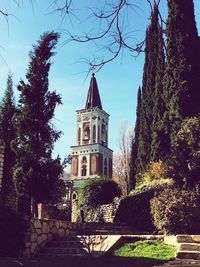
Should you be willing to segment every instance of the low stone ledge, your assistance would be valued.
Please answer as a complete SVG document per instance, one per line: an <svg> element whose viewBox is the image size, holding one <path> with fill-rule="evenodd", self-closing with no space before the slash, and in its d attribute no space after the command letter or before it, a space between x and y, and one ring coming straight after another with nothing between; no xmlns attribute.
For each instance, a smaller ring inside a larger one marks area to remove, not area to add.
<svg viewBox="0 0 200 267"><path fill-rule="evenodd" d="M44 247L48 241L52 240L54 236L55 238L56 236L60 237L63 237L71 235L75 233L75 229L82 229L84 225L69 222L53 220L45 219L39 219L35 218L37 219L31 219L30 224L29 230L27 231L26 236L24 256L25 256L29 257L38 253L42 247Z"/></svg>

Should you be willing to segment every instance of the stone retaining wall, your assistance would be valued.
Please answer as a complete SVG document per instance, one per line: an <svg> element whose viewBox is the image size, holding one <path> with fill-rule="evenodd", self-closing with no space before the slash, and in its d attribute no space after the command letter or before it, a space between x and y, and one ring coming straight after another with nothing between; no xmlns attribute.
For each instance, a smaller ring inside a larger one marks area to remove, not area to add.
<svg viewBox="0 0 200 267"><path fill-rule="evenodd" d="M29 228L26 233L25 240L25 245L24 256L27 257L38 254L41 249L45 246L47 242L52 240L53 238L62 237L72 236L74 235L81 230L84 230L94 232L99 226L99 229L107 229L105 228L109 226L109 227L113 224L111 223L106 223L102 222L102 223L97 222L85 223L77 223L47 219L42 219L34 218L36 219L31 219L30 223Z"/></svg>
<svg viewBox="0 0 200 267"><path fill-rule="evenodd" d="M72 204L71 215L71 220L72 222L76 222L78 218L78 201L76 200L72 200Z"/></svg>
<svg viewBox="0 0 200 267"><path fill-rule="evenodd" d="M114 218L115 212L114 206L111 204L106 204L108 205L104 205L100 206L100 211L101 217L104 222L113 222Z"/></svg>
<svg viewBox="0 0 200 267"><path fill-rule="evenodd" d="M49 241L53 239L53 237L63 237L68 236L75 233L75 229L77 229L77 227L81 227L74 223L62 221L53 220L41 219L31 219L30 224L30 226L26 234L26 236L24 256L28 257L38 253L40 249L46 245L47 241Z"/></svg>
<svg viewBox="0 0 200 267"><path fill-rule="evenodd" d="M119 198L115 198L111 204L103 205L100 206L100 215L103 221L106 222L113 222L114 220L115 215L120 202L120 199Z"/></svg>
<svg viewBox="0 0 200 267"><path fill-rule="evenodd" d="M120 202L120 198L115 198L111 204L102 205L95 208L89 214L85 214L85 221L88 222L113 222L114 220L115 215ZM72 214L71 219L72 217L72 222L77 222L80 216L79 217L78 209L77 200L73 200L75 201L72 201Z"/></svg>

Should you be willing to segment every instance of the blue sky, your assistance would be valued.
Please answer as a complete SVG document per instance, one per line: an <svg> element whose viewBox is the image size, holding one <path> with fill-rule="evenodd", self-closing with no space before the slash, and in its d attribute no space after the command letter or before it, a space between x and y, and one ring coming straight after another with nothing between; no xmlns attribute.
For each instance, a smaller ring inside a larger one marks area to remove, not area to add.
<svg viewBox="0 0 200 267"><path fill-rule="evenodd" d="M17 100L17 93L16 86L21 78L24 80L29 60L28 54L32 47L37 41L42 33L46 31L61 31L61 36L56 50L57 54L52 59L53 64L50 71L49 82L50 91L56 89L57 93L62 95L63 106L57 107L54 121L53 122L57 129L62 130L63 134L59 141L55 145L55 155L59 154L63 158L67 156L70 152L70 146L75 144L76 128L76 120L75 111L84 108L87 92L90 80L90 76L87 77L88 66L82 62L80 62L80 58L91 58L95 55L105 54L105 51L98 48L92 44L85 45L74 43L68 43L63 46L62 43L67 39L62 29L66 29L75 33L86 32L89 28L93 27L93 21L80 22L72 16L73 24L67 16L63 21L57 13L51 13L53 7L49 5L53 0L35 1L32 9L30 1L19 1L21 5L20 9L16 6L15 1L9 0L1 0L0 5L0 9L7 11L12 14L9 19L8 25L3 16L0 16L1 33L0 44L3 48L0 48L0 53L3 58L0 58L0 96L2 96L6 85L7 75L10 70L13 74L15 95ZM115 153L118 149L117 143L118 137L118 131L120 124L123 120L127 120L130 127L134 127L137 94L137 90L140 84L141 86L144 55L142 53L136 58L131 56L128 52L124 51L116 60L107 65L99 72L96 75L103 107L106 112L110 114L109 131L109 146ZM133 42L137 43L143 40L146 28L149 22L149 8L146 3L146 0L136 0L133 2L139 5L141 9L136 7L128 14L128 21L130 28L134 30L134 38ZM95 0L85 0L83 1L73 0L77 10L77 14L79 18L87 16L87 6L91 6L100 5L104 0L99 1ZM195 0L195 10L198 29L200 30L200 15L199 0ZM161 12L164 18L166 17L166 0L161 0Z"/></svg>

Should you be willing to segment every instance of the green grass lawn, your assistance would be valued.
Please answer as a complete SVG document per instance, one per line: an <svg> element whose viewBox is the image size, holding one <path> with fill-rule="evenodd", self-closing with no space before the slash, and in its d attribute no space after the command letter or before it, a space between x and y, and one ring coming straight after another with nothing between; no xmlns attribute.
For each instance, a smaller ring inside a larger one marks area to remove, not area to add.
<svg viewBox="0 0 200 267"><path fill-rule="evenodd" d="M153 259L166 260L170 260L174 258L175 256L176 249L175 247L164 244L160 241L156 240L146 240L142 241L136 241L138 242L124 244L123 246L113 252L115 256L126 257L139 257Z"/></svg>

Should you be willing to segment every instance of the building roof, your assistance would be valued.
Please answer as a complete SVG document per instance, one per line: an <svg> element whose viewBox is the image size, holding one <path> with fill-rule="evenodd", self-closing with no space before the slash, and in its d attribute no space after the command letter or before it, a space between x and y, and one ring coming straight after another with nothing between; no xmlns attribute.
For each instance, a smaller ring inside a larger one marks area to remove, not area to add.
<svg viewBox="0 0 200 267"><path fill-rule="evenodd" d="M102 109L102 106L100 97L97 83L96 79L94 75L94 73L93 72L91 79L89 88L86 101L85 108L85 109L89 109L94 107L98 107L98 108Z"/></svg>

